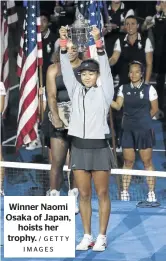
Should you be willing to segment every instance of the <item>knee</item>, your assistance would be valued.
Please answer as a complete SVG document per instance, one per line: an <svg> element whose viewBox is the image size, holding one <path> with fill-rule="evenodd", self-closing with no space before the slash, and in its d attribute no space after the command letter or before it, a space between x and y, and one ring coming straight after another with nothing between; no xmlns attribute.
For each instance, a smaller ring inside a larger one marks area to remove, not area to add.
<svg viewBox="0 0 166 261"><path fill-rule="evenodd" d="M52 163L51 166L51 174L55 174L57 171L57 167L55 163Z"/></svg>
<svg viewBox="0 0 166 261"><path fill-rule="evenodd" d="M152 159L148 159L144 160L143 158L142 162L143 161L144 168L147 169L151 168L152 166Z"/></svg>
<svg viewBox="0 0 166 261"><path fill-rule="evenodd" d="M50 174L55 176L59 176L59 177L63 176L63 165L62 167L54 163L51 165L51 170Z"/></svg>
<svg viewBox="0 0 166 261"><path fill-rule="evenodd" d="M97 193L99 201L102 200L104 200L108 198L109 196L109 189L107 188L103 188L105 189L101 189L97 191Z"/></svg>
<svg viewBox="0 0 166 261"><path fill-rule="evenodd" d="M55 172L60 170L63 169L63 165L64 165L62 161L53 160L55 159L53 157L52 160L51 169L55 171Z"/></svg>
<svg viewBox="0 0 166 261"><path fill-rule="evenodd" d="M127 168L131 169L132 168L134 164L134 160L128 160L124 159L124 166Z"/></svg>
<svg viewBox="0 0 166 261"><path fill-rule="evenodd" d="M79 193L80 201L85 201L83 202L91 201L91 191L85 190L80 189L82 190L80 190L79 188Z"/></svg>

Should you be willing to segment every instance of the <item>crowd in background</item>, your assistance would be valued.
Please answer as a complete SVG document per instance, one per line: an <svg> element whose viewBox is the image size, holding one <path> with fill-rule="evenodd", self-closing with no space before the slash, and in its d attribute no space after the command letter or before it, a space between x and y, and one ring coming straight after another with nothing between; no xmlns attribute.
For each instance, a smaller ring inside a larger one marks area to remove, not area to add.
<svg viewBox="0 0 166 261"><path fill-rule="evenodd" d="M145 65L145 82L148 84L151 80L156 83L156 89L158 94L159 108L160 109L153 119L164 118L164 92L166 69L166 5L165 1L152 2L146 1L145 2L127 1L123 2L119 1L106 1L107 7L108 17L107 19L103 7L101 7L102 23L102 31L106 49L115 82L115 99L119 86L128 82L129 80L127 72L128 70L128 64L133 60L137 60L141 62ZM58 49L59 27L64 26L83 27L87 18L83 16L84 13L81 9L81 5L89 1L49 1L49 5L44 1L40 1L41 17L41 26L43 53L43 86L46 87L46 75L47 69L51 63L58 61ZM122 112L113 111L114 124L116 132L116 143L118 149L120 146L121 121ZM12 29L8 37L12 37L11 42L14 42L15 49L14 54L18 54L18 48L20 40ZM39 140L33 142L27 148L32 149L42 145ZM43 108L46 108L46 94L43 97ZM16 5L19 7L23 3L16 1ZM127 17L135 18L131 24L131 19L126 20ZM81 58L85 59L87 54L83 54ZM19 16L20 18L23 13L21 9ZM22 23L19 18L19 28ZM13 66L12 58L10 65ZM45 92L44 88L40 93ZM11 52L12 48L8 50ZM11 77L12 80L16 78Z"/></svg>
<svg viewBox="0 0 166 261"><path fill-rule="evenodd" d="M107 18L105 11L101 7L102 25L102 34L104 43L115 84L115 91L114 100L117 102L124 99L124 92L121 87L132 82L132 78L129 74L129 64L135 63L141 67L141 76L139 84L145 87L145 89L149 89L149 93L147 97L149 99L151 106L150 116L154 119L159 119L164 117L164 92L166 69L166 54L165 50L166 36L166 2L162 1L156 4L156 14L142 19L136 14L135 10L127 7L124 2L118 1L107 1ZM58 57L59 37L55 30L62 26L70 25L74 28L82 28L86 27L86 15L82 11L81 1L75 5L72 1L65 6L57 4L54 10L54 14L52 17L52 32L54 28L54 41L51 32L51 27L48 29L50 18L45 12L41 13L41 26L43 38L43 54L46 60L43 70L44 87L48 83L47 90L49 92L44 95L44 102L46 103L48 94L48 103L51 111L51 97L56 95L49 88L55 89L53 83L56 79L45 72L50 63L59 63ZM145 143L145 133L136 133L134 129L129 139L128 133L124 139L124 126L122 132L122 117L124 125L123 101L120 106L116 105L112 106L113 110L113 117L116 136L116 143L117 151L121 150L121 144L123 149L124 164L124 168L130 169L134 166L135 153L132 148L140 150L140 155L146 170L154 170L152 159L152 147L154 143L154 136L151 130L151 124L146 117L146 111L150 107L143 105L135 106L127 105L129 114L133 110L132 114L139 118L139 124L143 124L141 128L145 130L147 138ZM128 176L123 176L123 190L121 196L122 200L129 200L130 197L128 191L130 180ZM155 184L155 179L150 177L147 181L149 189L148 201L156 201L154 190ZM57 168L57 156L53 155L52 162L53 174L58 173ZM69 61L75 69L73 61L77 61L76 51L68 49L69 56L76 57ZM51 152L60 150L58 145L54 146L51 140ZM156 90L151 86L152 74L156 82ZM84 60L88 59L86 50L82 54L81 59ZM127 95L131 95L130 99L134 99L134 92L130 93L129 87ZM145 95L140 89L139 91L140 99ZM49 79L53 80L46 83L46 73ZM56 119L53 119L54 123L53 125L57 127ZM57 89L57 93L61 93L59 89L56 81ZM132 144L133 134L134 138L136 144ZM148 126L148 130L143 126ZM147 125L142 122L146 121ZM159 111L158 108L158 101L159 103ZM44 108L47 106L44 103ZM126 155L124 152L126 148Z"/></svg>
<svg viewBox="0 0 166 261"><path fill-rule="evenodd" d="M158 95L159 107L160 111L155 115L153 119L158 119L164 117L164 91L166 68L166 50L165 46L166 42L166 2L164 1L153 3L147 2L144 9L140 1L135 7L133 3L117 1L107 1L107 8L109 20L106 17L103 10L101 8L101 12L103 19L103 26L102 31L104 38L105 46L112 70L113 75L115 82L115 99L119 86L129 82L128 73L128 64L134 60L142 62L145 67L145 81L148 85L152 79L156 82L156 88ZM41 27L43 47L43 56L44 60L43 69L43 86L46 86L46 72L49 65L59 57L55 53L58 49L58 29L62 26L70 25L69 26L81 27L85 24L86 18L82 14L80 6L82 1L67 1L64 5L61 1L57 1L54 7L52 5L52 10L45 11L41 11ZM120 147L121 119L121 112L113 112L114 122L116 133L117 147ZM46 99L44 95L44 109L46 106ZM41 5L41 8L44 7L44 1ZM83 54L83 58L86 59L86 54Z"/></svg>
<svg viewBox="0 0 166 261"><path fill-rule="evenodd" d="M114 100L116 100L118 92L120 86L130 82L128 75L129 64L135 60L143 64L143 69L145 84L150 85L152 78L156 83L156 88L158 95L159 111L152 119L159 119L164 117L164 94L166 71L166 1L156 2L134 2L110 1L106 1L108 17L106 18L104 9L101 6L102 34L105 46L114 80L115 94ZM45 1L41 1L41 11L40 15L41 21L42 45L43 51L43 88L40 89L39 96L43 98L43 110L46 109L48 95L45 88L47 71L50 65L53 64L59 63L59 28L62 26L84 27L87 19L81 9L82 2L89 2L87 1L64 1L53 1L45 4ZM116 140L117 152L121 145L121 136L122 110L118 111L113 109L113 117L116 136ZM26 146L26 149L32 150L38 147L41 147L40 137ZM81 53L81 60L87 59L87 53ZM49 149L49 161L51 164L52 158L51 151ZM48 143L50 143L45 141L45 145L49 148Z"/></svg>

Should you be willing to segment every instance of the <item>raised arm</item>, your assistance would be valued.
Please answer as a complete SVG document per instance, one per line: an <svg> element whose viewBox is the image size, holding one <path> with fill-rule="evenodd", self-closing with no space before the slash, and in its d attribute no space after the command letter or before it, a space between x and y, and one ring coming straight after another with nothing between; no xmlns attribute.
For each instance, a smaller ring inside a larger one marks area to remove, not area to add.
<svg viewBox="0 0 166 261"><path fill-rule="evenodd" d="M67 54L67 50L61 50L60 57L61 69L64 83L67 89L70 100L72 100L75 89L79 84L79 82L77 81L71 65Z"/></svg>
<svg viewBox="0 0 166 261"><path fill-rule="evenodd" d="M100 72L101 86L103 90L105 98L108 104L109 105L110 105L113 99L114 93L114 88L113 79L109 63L108 58L105 52L100 36L100 32L98 28L96 27L94 27L91 33L93 37L96 44L98 56L100 68Z"/></svg>
<svg viewBox="0 0 166 261"><path fill-rule="evenodd" d="M106 102L107 100L108 105L110 105L113 99L114 93L114 86L113 79L109 63L108 58L104 50L102 52L98 51L98 55L100 67L100 71L101 85L105 96Z"/></svg>
<svg viewBox="0 0 166 261"><path fill-rule="evenodd" d="M70 63L67 53L67 31L65 27L61 27L59 31L60 35L60 42L59 40L60 45L60 49L61 49L60 53L60 57L61 69L64 83L67 89L68 93L69 96L71 100L72 100L75 89L77 87L81 86L81 85L77 80L73 71L73 69Z"/></svg>

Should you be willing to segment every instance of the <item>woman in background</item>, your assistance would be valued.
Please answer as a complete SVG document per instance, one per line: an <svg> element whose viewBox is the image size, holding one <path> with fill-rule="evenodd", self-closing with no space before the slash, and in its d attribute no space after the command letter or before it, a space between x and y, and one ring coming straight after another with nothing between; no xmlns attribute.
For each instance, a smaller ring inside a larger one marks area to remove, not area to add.
<svg viewBox="0 0 166 261"><path fill-rule="evenodd" d="M59 196L62 183L63 173L63 167L64 167L68 151L70 146L70 142L68 136L68 126L70 114L71 106L71 102L67 92L66 87L63 81L61 69L59 62L57 62L57 54L56 57L56 63L49 66L47 73L46 81L47 101L48 101L46 110L45 111L44 120L42 125L42 129L47 140L47 146L51 148L52 161L50 175L50 188L48 192L47 191L47 196ZM70 63L74 71L78 79L78 67L81 65L81 61L78 56L78 52L76 47L71 41L67 47L67 51ZM71 189L69 190L68 195L71 196L75 196L76 200L75 213L77 214L79 211L77 203L78 191L76 187L75 180Z"/></svg>
<svg viewBox="0 0 166 261"><path fill-rule="evenodd" d="M158 111L158 97L156 91L152 85L148 85L144 83L144 71L143 64L137 61L133 61L129 66L129 73L130 83L120 86L116 101L113 101L111 105L113 109L120 110L123 105L123 111L122 128L123 130L121 144L123 150L124 164L123 169L132 169L135 161L135 153L137 149L144 165L145 170L153 171L154 167L152 161L152 153L153 147L155 140L154 132L152 123L152 119ZM125 201L131 200L130 199L129 191L128 191L131 180L131 176L123 175L122 178L123 186L123 190L121 193L121 199ZM155 191L154 193L155 185L155 177L147 177L147 181L149 190L147 201L152 202L156 202Z"/></svg>

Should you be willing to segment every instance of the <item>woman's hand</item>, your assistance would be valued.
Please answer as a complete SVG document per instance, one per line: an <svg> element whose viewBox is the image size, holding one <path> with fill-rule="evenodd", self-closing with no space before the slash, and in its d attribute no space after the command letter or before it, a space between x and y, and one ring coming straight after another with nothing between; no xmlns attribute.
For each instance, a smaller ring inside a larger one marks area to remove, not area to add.
<svg viewBox="0 0 166 261"><path fill-rule="evenodd" d="M94 41L100 40L99 39L101 38L100 34L100 30L96 27L94 26L91 32L92 37L93 35Z"/></svg>
<svg viewBox="0 0 166 261"><path fill-rule="evenodd" d="M60 37L60 39L65 40L67 38L68 38L67 28L63 26L62 25L59 31Z"/></svg>
<svg viewBox="0 0 166 261"><path fill-rule="evenodd" d="M64 128L64 124L60 118L55 115L51 115L53 114L50 112L48 114L49 119L54 127L57 129L59 129Z"/></svg>

